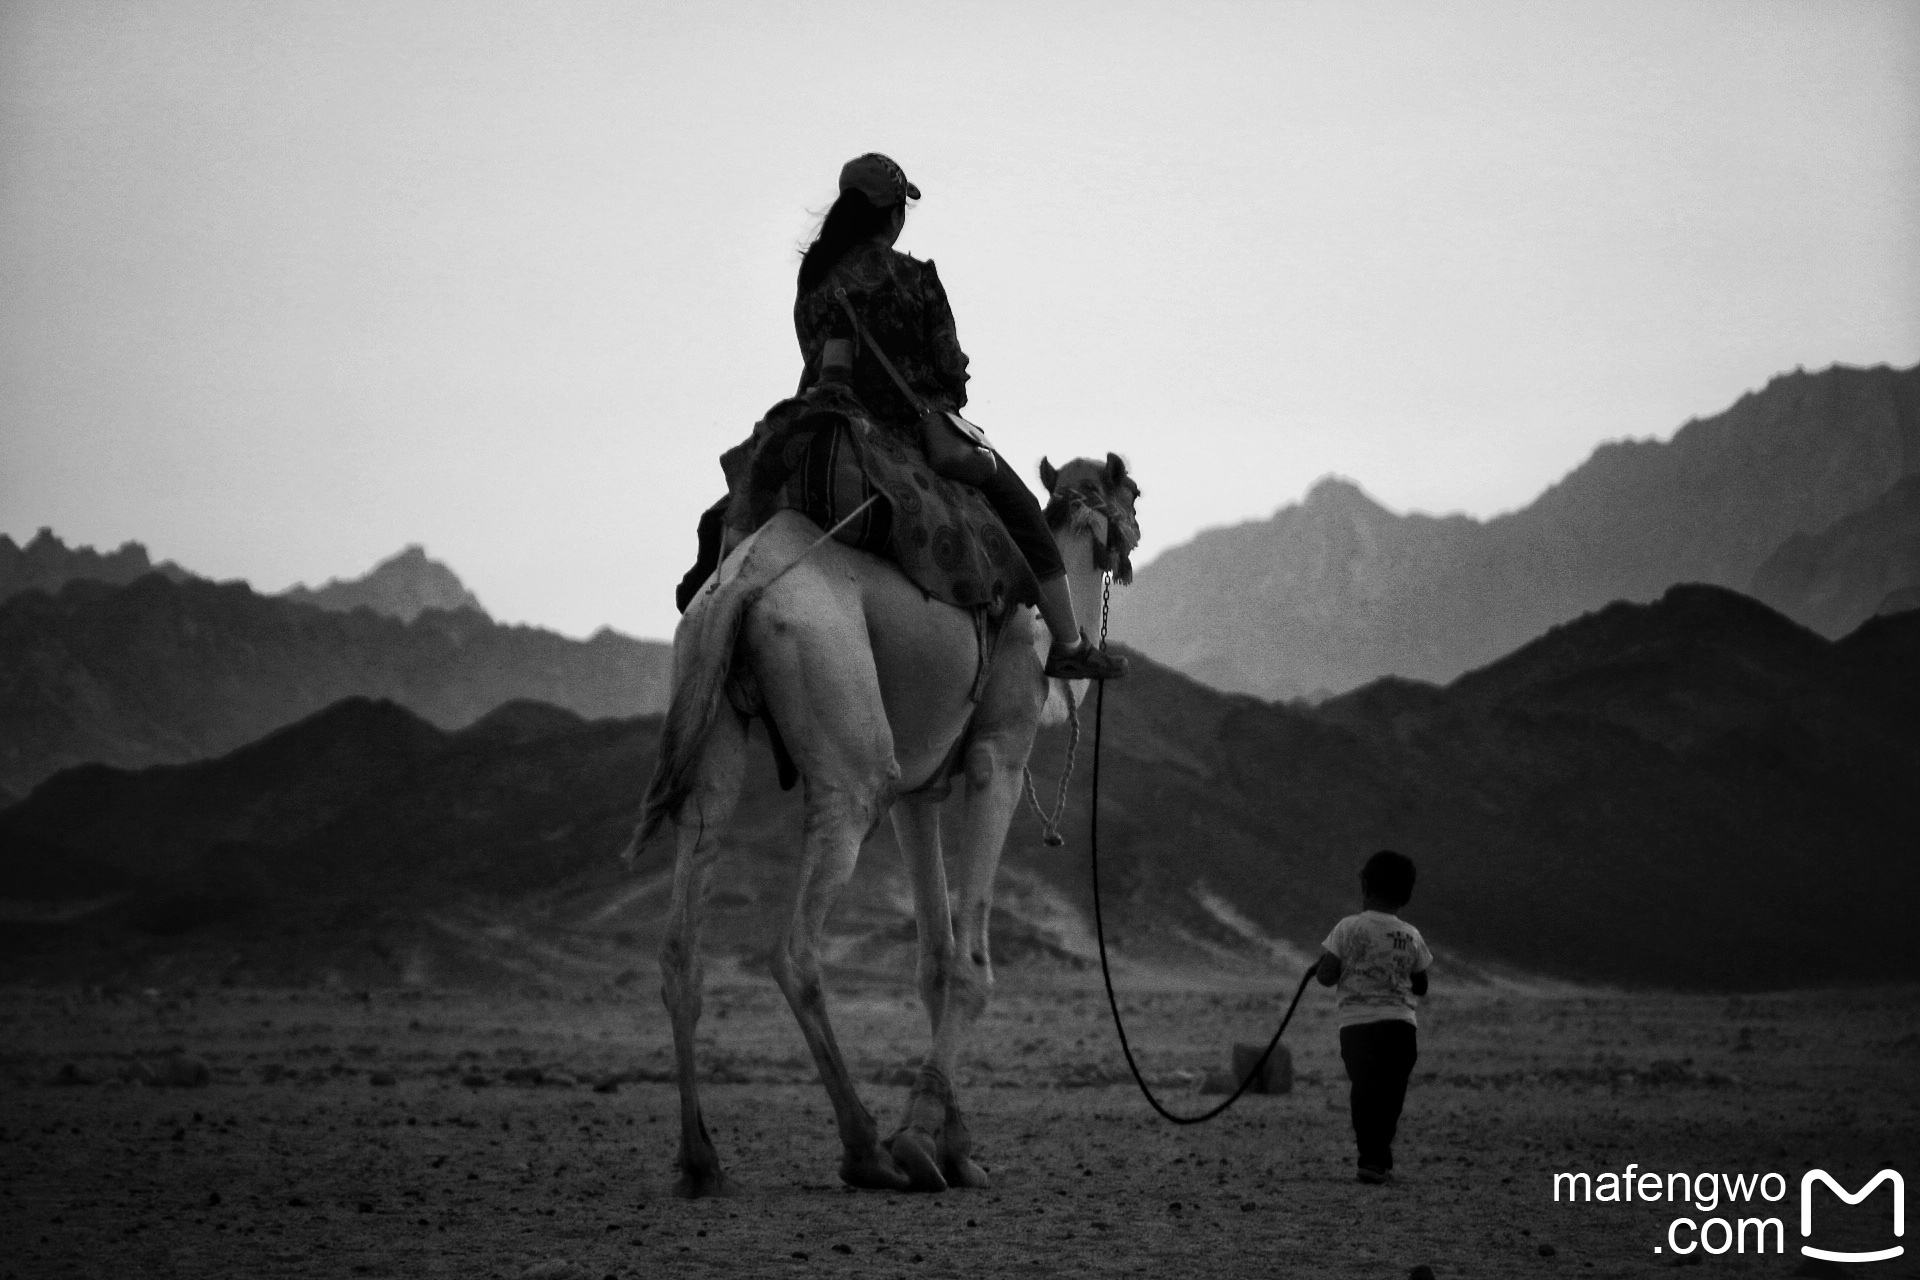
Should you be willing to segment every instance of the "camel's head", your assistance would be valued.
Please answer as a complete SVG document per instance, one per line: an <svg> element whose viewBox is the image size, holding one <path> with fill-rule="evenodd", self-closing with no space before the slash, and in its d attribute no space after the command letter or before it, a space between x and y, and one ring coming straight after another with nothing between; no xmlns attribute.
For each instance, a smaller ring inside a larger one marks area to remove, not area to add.
<svg viewBox="0 0 1920 1280"><path fill-rule="evenodd" d="M1111 452L1104 463L1081 457L1056 470L1045 457L1040 464L1040 476L1050 496L1045 513L1049 526L1057 533L1070 529L1085 530L1093 538L1095 567L1112 573L1123 584L1132 582L1130 554L1141 539L1134 508L1141 489L1128 473L1125 461Z"/></svg>

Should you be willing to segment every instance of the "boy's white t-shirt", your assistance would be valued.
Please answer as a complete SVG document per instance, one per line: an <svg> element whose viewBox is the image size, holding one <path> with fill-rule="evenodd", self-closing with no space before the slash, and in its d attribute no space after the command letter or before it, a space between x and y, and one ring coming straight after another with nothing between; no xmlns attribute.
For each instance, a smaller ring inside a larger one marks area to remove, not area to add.
<svg viewBox="0 0 1920 1280"><path fill-rule="evenodd" d="M1324 949L1340 959L1342 968L1338 984L1338 1024L1342 1027L1376 1021L1399 1020L1418 1025L1410 976L1431 966L1433 958L1417 929L1389 913L1369 910L1341 919L1323 942Z"/></svg>

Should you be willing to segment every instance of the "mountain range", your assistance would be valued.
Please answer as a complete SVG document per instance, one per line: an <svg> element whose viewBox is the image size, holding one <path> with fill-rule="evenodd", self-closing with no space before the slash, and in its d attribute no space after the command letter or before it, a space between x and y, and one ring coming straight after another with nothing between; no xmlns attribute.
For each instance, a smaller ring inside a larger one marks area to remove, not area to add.
<svg viewBox="0 0 1920 1280"><path fill-rule="evenodd" d="M487 611L448 565L430 558L422 546L412 543L356 579L331 579L317 590L298 583L280 593L282 598L345 613L361 607L409 622L427 609ZM55 593L69 581L83 580L125 585L152 571L178 582L202 578L170 560L154 566L144 545L130 541L106 554L85 546L68 547L51 529L42 527L24 549L6 535L0 535L0 602L28 589Z"/></svg>
<svg viewBox="0 0 1920 1280"><path fill-rule="evenodd" d="M1920 610L1920 367L1789 374L1666 442L1611 443L1525 509L1490 520L1391 514L1350 482L1328 479L1270 520L1207 532L1150 563L1114 601L1115 637L1141 646L1132 676L1104 693L1100 854L1109 932L1129 960L1257 974L1277 956L1304 956L1351 902L1357 862L1382 845L1414 854L1424 877L1411 912L1449 965L1633 984L1751 989L1816 981L1912 980L1920 955L1901 912L1920 884ZM45 529L24 548L0 536L0 807L0 970L45 977L188 972L294 981L341 973L364 982L621 976L654 952L670 851L649 848L631 875L614 863L646 783L670 672L670 646L602 632L585 642L492 621L453 571L412 545L359 579L270 595L151 562L143 546L69 549ZM1023 812L1003 866L994 930L1000 962L1085 966L1092 954L1090 889L1079 856L1041 850ZM798 798L777 791L762 751L716 899L715 944L752 965L786 913ZM836 918L835 963L886 971L912 966L907 887L883 826ZM1066 730L1047 730L1035 754L1036 783L1049 795ZM1085 768L1073 779L1074 814L1091 805Z"/></svg>
<svg viewBox="0 0 1920 1280"><path fill-rule="evenodd" d="M665 708L671 647L603 630L584 642L532 627L503 625L472 609L418 611L409 622L365 608L342 612L254 592L244 582L216 583L150 573L121 587L76 577L54 594L26 590L0 603L0 799L20 795L57 770L90 761L132 767L217 756L351 695L391 698L441 727L458 729L511 699L536 698L590 717L636 715Z"/></svg>
<svg viewBox="0 0 1920 1280"><path fill-rule="evenodd" d="M56 592L68 582L77 579L123 585L154 571L179 582L195 576L170 560L154 566L144 545L128 541L112 552L100 553L89 547L68 548L50 529L42 527L23 549L8 535L0 534L0 603L24 591Z"/></svg>
<svg viewBox="0 0 1920 1280"><path fill-rule="evenodd" d="M1275 698L1326 696L1388 674L1443 682L1499 656L1547 628L1614 600L1649 601L1675 583L1712 583L1763 595L1830 635L1843 634L1904 590L1920 590L1920 525L1893 492L1904 478L1920 475L1920 368L1836 368L1783 375L1714 417L1687 423L1668 441L1609 442L1525 508L1492 519L1391 513L1351 482L1330 477L1269 519L1207 531L1140 568L1132 591L1114 596L1114 636L1217 688Z"/></svg>
<svg viewBox="0 0 1920 1280"><path fill-rule="evenodd" d="M1628 985L1739 989L1920 978L1920 944L1905 918L1920 884L1920 789L1920 611L1877 618L1834 643L1726 589L1689 585L1648 604L1614 604L1568 623L1444 687L1393 678L1311 708L1218 692L1138 655L1130 678L1109 688L1100 712L1102 888L1112 944L1130 961L1201 964L1224 976L1259 977L1282 955L1304 956L1353 903L1358 864L1382 845L1412 854L1422 877L1409 910L1453 975L1487 967ZM629 873L616 862L651 770L657 719L585 721L555 708L515 702L452 734L393 703L352 697L218 759L132 771L95 765L62 772L0 816L0 892L16 922L0 964L9 975L305 981L336 974L354 982L604 981L628 975L652 956L671 875L670 840L655 841ZM1086 850L1092 741L1083 739L1065 850L1042 849L1030 814L1015 819L993 925L997 964L1086 966L1092 956ZM763 746L718 874L709 947L753 966L788 912L799 797L778 790ZM833 963L876 971L911 971L912 929L904 877L883 824L834 918ZM1049 729L1035 752L1037 785L1049 796L1067 731Z"/></svg>

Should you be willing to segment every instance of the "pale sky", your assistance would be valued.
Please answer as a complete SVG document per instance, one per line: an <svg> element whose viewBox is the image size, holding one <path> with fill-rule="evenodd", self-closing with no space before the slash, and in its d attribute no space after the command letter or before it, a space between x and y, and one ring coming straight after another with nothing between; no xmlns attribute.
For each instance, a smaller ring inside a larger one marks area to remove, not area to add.
<svg viewBox="0 0 1920 1280"><path fill-rule="evenodd" d="M924 190L900 247L937 260L974 366L972 416L1029 476L1038 459L1119 450L1139 475L1147 556L1209 526L1269 515L1330 471L1351 477L1393 509L1490 514L1524 504L1606 438L1667 435L1792 367L1920 361L1920 5L1857 3L888 3L160 3L0 2L0 529L21 541L46 524L72 543L145 542L155 556L267 590L358 573L411 541L451 564L497 616L583 635L602 625L665 638L698 512L721 491L716 457L793 386L799 368L790 315L796 258L849 156L883 150Z"/></svg>

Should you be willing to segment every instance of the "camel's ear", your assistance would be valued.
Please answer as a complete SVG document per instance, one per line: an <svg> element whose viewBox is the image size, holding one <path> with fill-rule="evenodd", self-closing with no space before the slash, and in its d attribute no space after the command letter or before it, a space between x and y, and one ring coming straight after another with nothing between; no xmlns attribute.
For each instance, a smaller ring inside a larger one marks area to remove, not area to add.
<svg viewBox="0 0 1920 1280"><path fill-rule="evenodd" d="M1116 453L1108 452L1106 469L1109 486L1115 488L1126 482L1127 478L1126 462Z"/></svg>
<svg viewBox="0 0 1920 1280"><path fill-rule="evenodd" d="M1045 488L1051 494L1055 487L1059 473L1050 463L1047 458L1043 456L1039 468L1039 474Z"/></svg>

